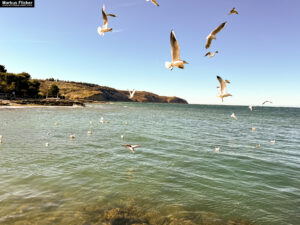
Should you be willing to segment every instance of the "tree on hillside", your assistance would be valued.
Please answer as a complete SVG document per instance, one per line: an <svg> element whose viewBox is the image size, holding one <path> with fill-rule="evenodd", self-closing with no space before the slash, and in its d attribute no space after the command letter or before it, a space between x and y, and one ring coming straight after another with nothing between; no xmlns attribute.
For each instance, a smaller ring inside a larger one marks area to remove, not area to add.
<svg viewBox="0 0 300 225"><path fill-rule="evenodd" d="M0 65L0 72L6 73L7 71L5 67L6 66Z"/></svg>
<svg viewBox="0 0 300 225"><path fill-rule="evenodd" d="M49 89L48 92L48 96L53 97L57 97L59 93L59 89L57 85L53 84L52 84Z"/></svg>
<svg viewBox="0 0 300 225"><path fill-rule="evenodd" d="M13 94L18 97L25 97L25 98L38 96L39 88L40 84L39 82L35 80L31 80L31 75L27 73L23 73L17 74L0 72L0 93Z"/></svg>

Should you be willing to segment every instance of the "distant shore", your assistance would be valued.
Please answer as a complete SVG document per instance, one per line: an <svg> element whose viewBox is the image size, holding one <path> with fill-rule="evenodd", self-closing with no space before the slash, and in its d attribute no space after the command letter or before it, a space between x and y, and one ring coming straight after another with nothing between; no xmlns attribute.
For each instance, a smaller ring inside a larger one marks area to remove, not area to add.
<svg viewBox="0 0 300 225"><path fill-rule="evenodd" d="M78 106L85 107L85 103L82 101L77 101L61 99L18 99L16 100L0 100L0 106Z"/></svg>

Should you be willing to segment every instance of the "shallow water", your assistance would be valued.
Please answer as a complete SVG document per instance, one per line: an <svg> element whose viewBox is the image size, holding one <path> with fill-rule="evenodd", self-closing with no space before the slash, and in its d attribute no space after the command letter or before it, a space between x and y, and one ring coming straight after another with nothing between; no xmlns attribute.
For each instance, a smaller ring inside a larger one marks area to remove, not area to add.
<svg viewBox="0 0 300 225"><path fill-rule="evenodd" d="M0 133L3 137L0 146L0 224L199 224L271 224L276 225L299 224L300 218L300 108L291 108L255 107L252 113L247 107L121 103L100 105L89 105L85 108L0 108ZM122 145L127 143L141 145L134 155ZM98 119L102 116L111 123L100 124ZM238 118L237 122L229 117L233 111ZM69 139L70 134L77 136L73 141ZM215 147L220 147L220 153L215 152ZM89 129L93 131L92 135L86 135ZM125 135L125 142L121 141L121 135ZM255 132L250 131L252 126L256 128ZM275 145L269 142L275 138ZM45 147L46 141L51 146ZM261 148L255 148L259 143Z"/></svg>

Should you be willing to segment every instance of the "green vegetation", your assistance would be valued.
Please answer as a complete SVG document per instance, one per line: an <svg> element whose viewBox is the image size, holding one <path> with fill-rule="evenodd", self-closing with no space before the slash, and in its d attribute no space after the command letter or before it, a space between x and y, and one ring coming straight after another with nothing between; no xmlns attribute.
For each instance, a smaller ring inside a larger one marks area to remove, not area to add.
<svg viewBox="0 0 300 225"><path fill-rule="evenodd" d="M39 82L35 80L31 80L31 76L27 73L14 74L12 73L0 72L0 93L4 93L10 95L18 97L28 98L33 97L38 97L40 82ZM5 71L5 66L4 69Z"/></svg>
<svg viewBox="0 0 300 225"><path fill-rule="evenodd" d="M5 67L6 66L0 65L0 72L6 73L7 71Z"/></svg>
<svg viewBox="0 0 300 225"><path fill-rule="evenodd" d="M57 97L59 94L59 89L57 85L53 84L52 84L49 89L48 92L48 96L51 97Z"/></svg>

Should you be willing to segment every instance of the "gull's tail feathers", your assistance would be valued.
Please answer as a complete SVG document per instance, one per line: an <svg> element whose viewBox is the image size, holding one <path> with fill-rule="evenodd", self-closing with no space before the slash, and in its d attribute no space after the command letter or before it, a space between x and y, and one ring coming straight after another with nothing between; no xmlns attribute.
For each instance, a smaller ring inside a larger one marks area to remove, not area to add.
<svg viewBox="0 0 300 225"><path fill-rule="evenodd" d="M171 62L165 62L165 67L168 69L172 70L173 69L172 64Z"/></svg>

